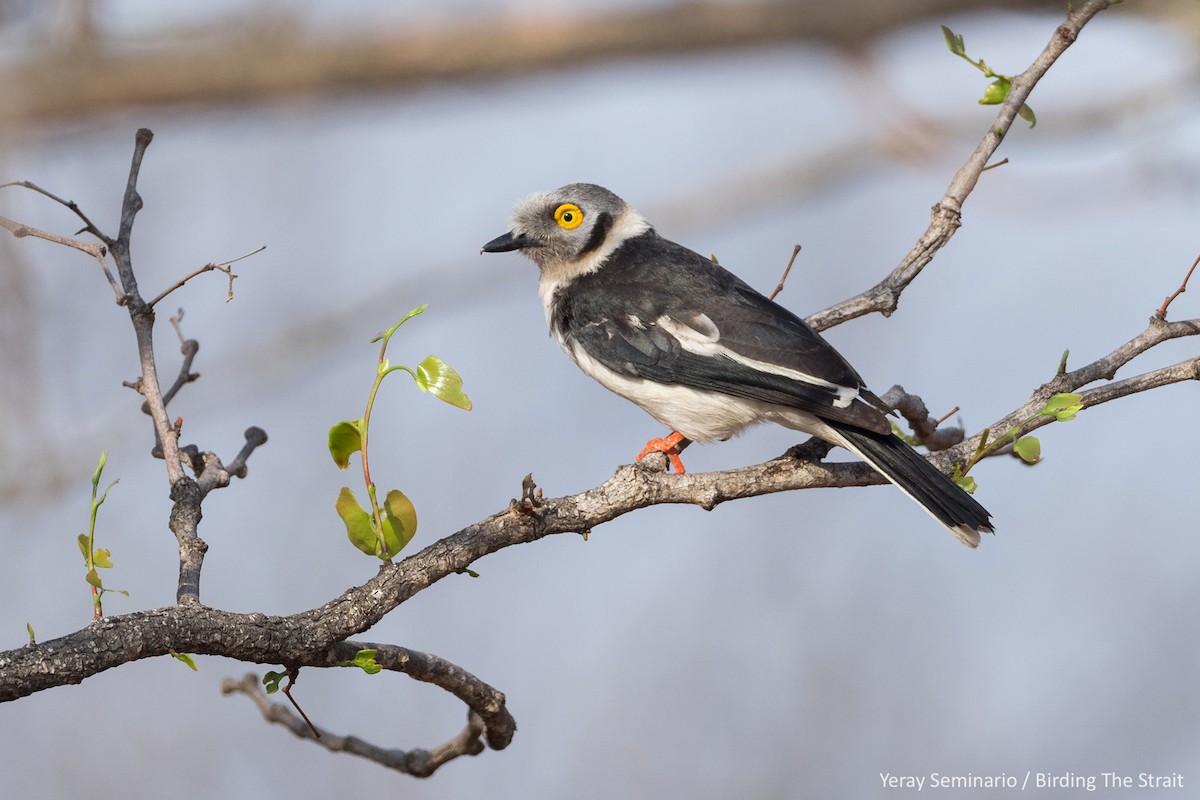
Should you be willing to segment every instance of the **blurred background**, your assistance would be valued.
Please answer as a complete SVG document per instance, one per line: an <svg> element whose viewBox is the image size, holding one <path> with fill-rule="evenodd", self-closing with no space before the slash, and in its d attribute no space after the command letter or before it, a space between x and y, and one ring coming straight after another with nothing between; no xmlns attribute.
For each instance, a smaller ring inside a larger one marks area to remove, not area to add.
<svg viewBox="0 0 1200 800"><path fill-rule="evenodd" d="M183 332L201 342L195 382L171 404L188 440L231 460L249 424L269 431L244 480L209 496L201 532L210 546L201 592L209 606L284 615L317 606L375 573L375 563L351 548L332 506L339 487L357 479L333 467L324 444L330 424L360 415L375 369L371 337L418 304L430 306L394 339L388 356L410 366L434 352L459 370L476 409L463 414L390 377L376 406L371 459L378 483L404 489L419 511L418 548L504 507L529 471L550 497L598 485L661 430L652 419L582 376L546 335L533 266L517 255L479 256L523 195L574 181L600 182L622 195L670 237L718 258L764 292L773 288L796 242L804 247L780 301L803 316L871 286L901 259L928 224L929 211L992 120L981 74L946 51L940 23L964 35L969 54L1014 75L1040 52L1063 16L1062 3L1018 2L538 2L3 0L0 8L0 180L30 180L78 204L113 235L137 127L155 131L141 174L133 257L147 297L199 266L268 248L238 265L232 303L221 274L202 275L163 303L157 340L160 373L173 378L179 359L167 312L184 308ZM1176 385L1097 408L1041 431L1041 465L992 458L975 472L998 532L974 552L960 546L899 492L884 487L793 493L700 508L648 508L594 530L506 550L423 592L363 636L443 655L505 692L520 729L508 750L460 759L423 782L299 741L217 687L247 665L201 656L197 674L171 659L147 660L0 707L0 759L7 796L122 797L350 796L386 792L414 798L885 797L880 775L1157 774L1200 780L1195 385ZM1055 371L1064 348L1079 367L1136 335L1200 252L1200 22L1194 2L1127 2L1098 16L1030 97L1038 127L1018 123L965 207L964 226L907 293L893 318L863 318L826 333L878 392L897 382L976 432L1020 404ZM0 238L0 650L61 636L88 623L91 604L74 537L86 529L90 475L102 449L117 485L101 510L97 543L113 552L104 611L115 614L173 603L177 563L164 470L133 391L137 362L129 320L87 256L39 240ZM317 724L392 748L432 747L461 730L466 710L448 694L400 676L305 670L297 695ZM687 451L690 471L719 470L774 458L799 439L766 427L729 443ZM67 210L23 188L0 191L0 214L69 236L79 223ZM1197 341L1181 339L1142 356L1121 377L1195 356ZM1200 294L1183 294L1170 318L1200 318Z"/></svg>

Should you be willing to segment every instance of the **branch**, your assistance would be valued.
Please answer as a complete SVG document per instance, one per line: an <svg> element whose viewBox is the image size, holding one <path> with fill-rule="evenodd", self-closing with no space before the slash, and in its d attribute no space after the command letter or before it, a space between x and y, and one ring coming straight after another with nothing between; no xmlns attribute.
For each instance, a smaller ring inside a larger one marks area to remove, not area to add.
<svg viewBox="0 0 1200 800"><path fill-rule="evenodd" d="M456 665L437 656L392 645L350 641L343 641L330 648L319 666L343 666L354 659L360 650L373 650L375 663L384 669L402 673L417 680L434 684L458 697L468 708L468 726L453 739L431 750L417 749L407 751L377 747L358 738L333 735L298 718L283 706L269 703L254 676L249 674L240 682L224 681L223 689L227 694L231 687L250 694L268 720L283 724L296 735L318 743L330 750L350 752L396 770L419 777L427 777L448 761L463 755L476 755L484 750L483 737L492 749L504 749L511 741L517 725L506 708L504 695Z"/></svg>
<svg viewBox="0 0 1200 800"><path fill-rule="evenodd" d="M238 257L219 263L211 262L199 268L176 282L150 301L147 305L153 307L171 293L185 285L190 280L206 272L215 270L225 273L228 279L227 303L233 299L233 282L238 276L231 271L232 264L250 257L265 250L267 246L263 245L250 252Z"/></svg>
<svg viewBox="0 0 1200 800"><path fill-rule="evenodd" d="M429 777L444 764L462 755L476 755L484 750L480 738L486 730L480 717L471 711L468 715L468 724L458 735L432 750L416 749L409 750L387 749L369 743L355 736L340 736L318 726L315 730L299 716L284 705L272 702L262 688L256 675L248 672L241 680L225 679L220 687L223 694L242 693L251 699L268 722L282 725L297 737L316 743L333 752L344 752L359 756L388 768L417 777Z"/></svg>
<svg viewBox="0 0 1200 800"><path fill-rule="evenodd" d="M598 7L591 13L547 14L545 9L456 15L443 25L434 20L390 26L374 25L365 33L348 28L344 31L306 25L303 16L272 12L243 16L198 38L193 24L182 30L158 30L135 46L101 47L90 53L83 69L77 51L64 50L61 58L41 58L0 66L0 85L22 88L8 94L0 108L0 127L112 111L114 107L176 103L229 105L358 88L393 91L444 82L484 80L639 56L705 52L789 41L816 41L835 47L858 47L889 30L913 24L913 18L993 5L995 0L906 0L902 2L789 2L785 0L751 0L735 3L695 0L643 7ZM1006 0L1006 8L1044 6L1044 0Z"/></svg>
<svg viewBox="0 0 1200 800"><path fill-rule="evenodd" d="M1000 106L995 119L974 152L952 178L945 194L933 207L931 224L899 265L874 287L808 317L805 321L818 332L855 318L876 312L889 316L897 309L901 295L941 248L947 244L961 223L962 206L976 184L1033 89L1047 71L1076 39L1084 25L1093 17L1110 5L1110 0L1086 0L1073 9L1042 52L1024 72L1013 78L1009 94Z"/></svg>
<svg viewBox="0 0 1200 800"><path fill-rule="evenodd" d="M96 259L105 277L113 291L118 305L123 305L127 302L127 298L110 271L105 260L106 250L104 246L98 244L80 241L44 231L0 216L0 226L10 231L16 239L31 236L62 245L84 252ZM33 185L22 182L4 185Z"/></svg>
<svg viewBox="0 0 1200 800"><path fill-rule="evenodd" d="M1038 416L1038 412L1053 395L1066 392L1076 392L1097 381L1112 381L1117 371L1154 346L1173 339L1200 334L1200 319L1169 323L1152 316L1145 330L1103 357L1074 371L1060 371L1050 380L1033 391L1026 403L987 428L992 432L1003 432L1015 428L1019 436L1054 421L1052 417ZM1181 381L1198 379L1196 372L1200 356L1163 368L1082 392L1082 402L1085 408ZM930 459L944 470L965 459L976 448L982 433Z"/></svg>
<svg viewBox="0 0 1200 800"><path fill-rule="evenodd" d="M438 686L460 699L469 709L468 727L451 741L431 750L385 750L352 737L342 737L317 729L317 733L285 707L270 703L252 674L239 681L224 681L222 689L224 693L241 692L251 697L269 721L283 724L301 738L311 738L332 750L346 750L411 774L425 776L458 755L480 753L485 744L496 751L509 746L517 726L505 705L504 695L467 671L437 656L391 645L334 640L324 628L327 622L355 616L346 605L331 606L324 615L301 614L288 617L270 617L259 614L234 614L191 604L179 606L99 619L86 628L63 637L0 654L0 702L16 699L55 686L80 682L87 677L131 661L181 652L195 654L222 655L253 663L287 664L292 671L304 666L333 668L353 659L358 650L376 649L375 662L384 668ZM55 664L59 669L46 671L45 664Z"/></svg>
<svg viewBox="0 0 1200 800"><path fill-rule="evenodd" d="M0 188L5 188L11 186L18 186L32 190L62 205L75 214L84 224L84 228L80 232L87 232L92 234L107 246L111 246L113 240L98 229L98 228L74 201L64 199L53 193L30 181L13 181L4 184L0 184Z"/></svg>
<svg viewBox="0 0 1200 800"><path fill-rule="evenodd" d="M247 443L228 470L214 453L201 451L197 446L179 447L179 431L182 421L171 423L165 407L180 388L198 377L190 369L199 346L195 341L185 340L178 328L178 320L172 319L180 338L184 359L176 383L164 394L159 383L153 345L154 303L194 276L210 269L220 269L229 275L231 291L234 276L228 265L239 259L208 265L187 277L147 304L139 293L131 257L130 244L135 217L144 205L137 188L141 165L154 133L139 128L121 208L119 232L115 239L105 235L77 205L27 181L4 184L0 187L16 185L31 189L67 207L85 223L84 230L102 240L108 248L51 234L0 217L0 224L19 237L31 235L81 250L96 258L114 290L119 303L126 305L135 333L141 370L138 379L128 384L146 398L142 409L152 417L156 440L154 452L165 460L173 503L169 524L178 541L180 560L177 600L183 604L198 604L200 576L207 545L198 535L202 500L212 489L228 485L231 475L246 475L246 458L267 439L258 427L246 431ZM105 262L106 253L114 260L120 282L115 281ZM184 474L185 459L197 476L195 481Z"/></svg>

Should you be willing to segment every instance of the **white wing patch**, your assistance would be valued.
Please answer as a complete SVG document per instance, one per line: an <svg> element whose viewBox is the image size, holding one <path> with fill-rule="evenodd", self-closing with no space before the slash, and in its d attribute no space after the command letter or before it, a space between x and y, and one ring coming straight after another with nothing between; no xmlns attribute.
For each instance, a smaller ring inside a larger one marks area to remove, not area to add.
<svg viewBox="0 0 1200 800"><path fill-rule="evenodd" d="M655 320L658 327L675 338L683 349L693 354L708 357L724 357L755 370L776 375L832 391L835 396L832 406L836 408L846 408L861 396L857 388L839 385L794 369L750 358L729 349L720 344L720 330L706 314L698 313L686 320L665 315Z"/></svg>

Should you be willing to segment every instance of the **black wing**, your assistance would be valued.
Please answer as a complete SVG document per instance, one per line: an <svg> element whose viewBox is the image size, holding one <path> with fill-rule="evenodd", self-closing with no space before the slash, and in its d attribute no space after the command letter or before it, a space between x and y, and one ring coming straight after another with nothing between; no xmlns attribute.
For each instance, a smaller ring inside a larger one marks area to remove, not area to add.
<svg viewBox="0 0 1200 800"><path fill-rule="evenodd" d="M551 322L560 336L583 347L594 359L620 374L692 387L804 410L821 417L882 433L891 432L883 404L867 390L860 376L833 347L797 317L707 258L650 232L623 243L597 272L580 277L556 292Z"/></svg>

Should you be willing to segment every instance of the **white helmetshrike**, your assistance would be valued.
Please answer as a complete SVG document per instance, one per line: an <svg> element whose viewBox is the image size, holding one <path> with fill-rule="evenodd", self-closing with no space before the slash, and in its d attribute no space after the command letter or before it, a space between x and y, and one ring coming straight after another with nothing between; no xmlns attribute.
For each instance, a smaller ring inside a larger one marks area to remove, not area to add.
<svg viewBox="0 0 1200 800"><path fill-rule="evenodd" d="M532 195L515 206L510 231L483 245L483 252L521 251L540 267L539 290L551 332L574 363L603 386L637 404L674 432L666 438L651 440L637 458L654 451L665 452L677 472L684 472L678 452L690 442L724 440L759 422L772 422L816 436L853 452L912 498L967 546L978 546L981 531L992 532L988 511L891 432L887 406L867 388L861 377L832 346L801 320L710 259L662 237L631 206L605 188L591 184L570 184L554 191Z"/></svg>

